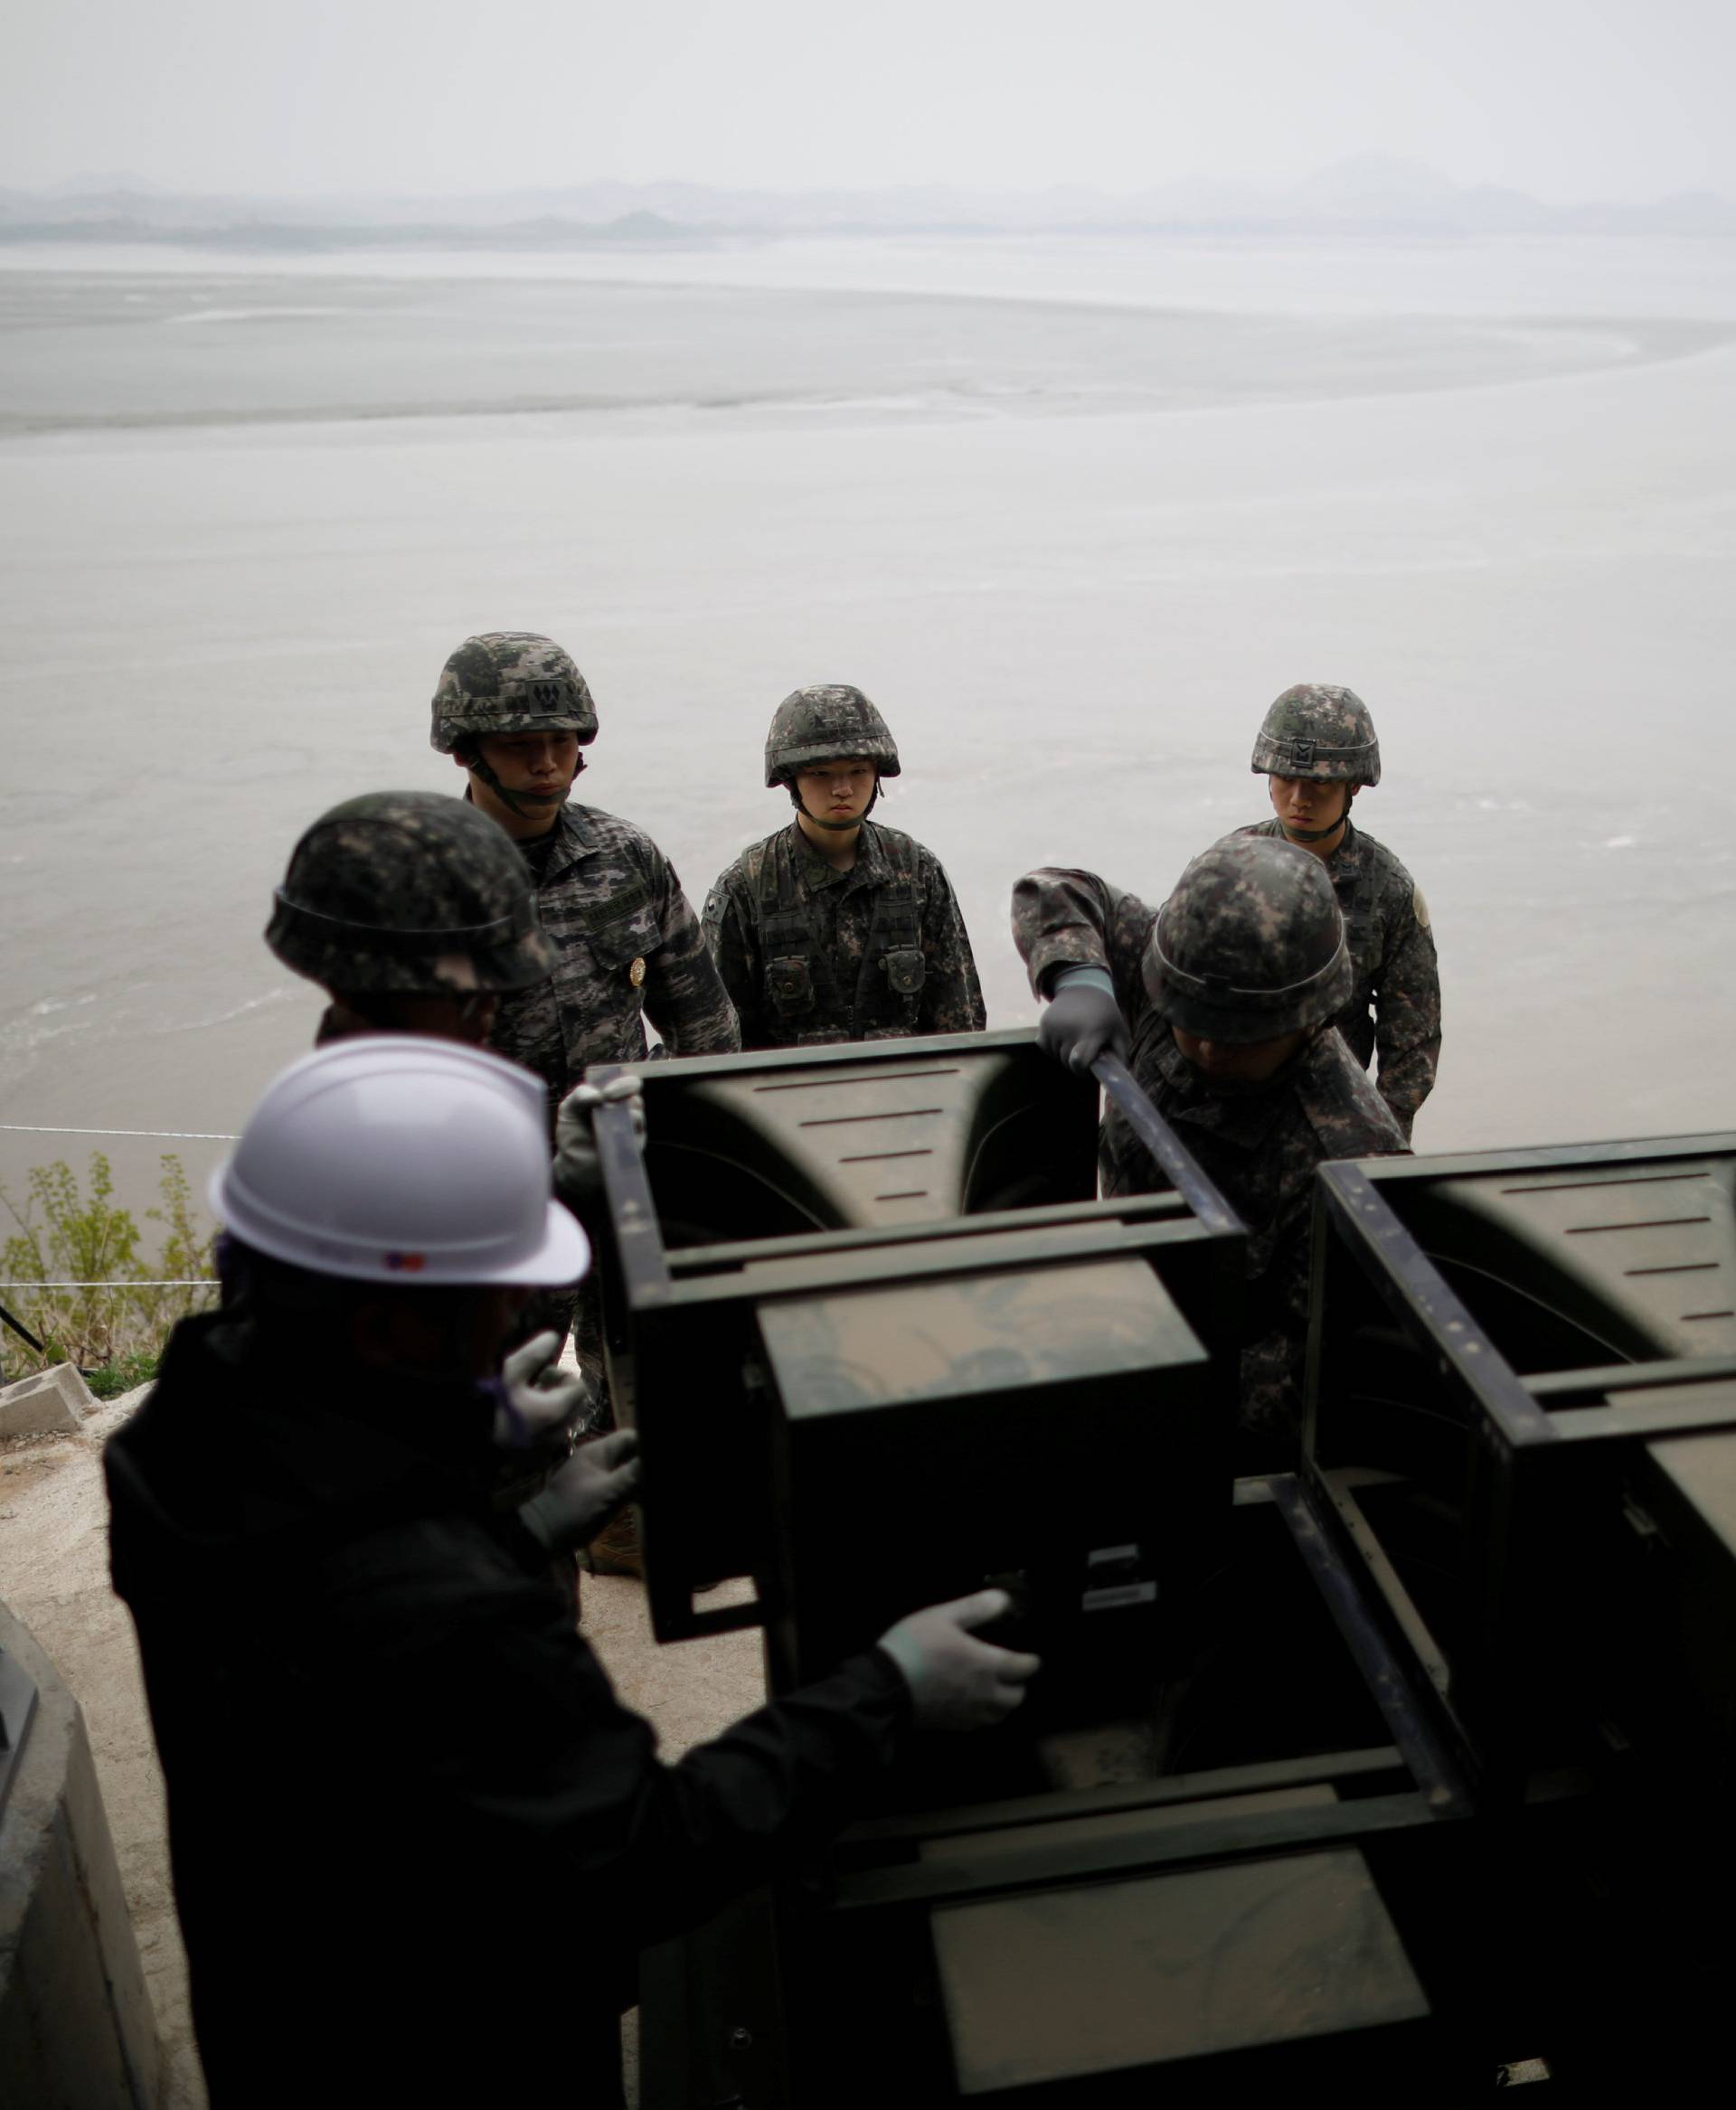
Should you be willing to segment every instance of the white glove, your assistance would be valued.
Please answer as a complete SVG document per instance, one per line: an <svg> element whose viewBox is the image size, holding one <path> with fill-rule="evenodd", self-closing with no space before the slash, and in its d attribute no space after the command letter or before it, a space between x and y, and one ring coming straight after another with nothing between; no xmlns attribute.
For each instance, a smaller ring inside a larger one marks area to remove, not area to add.
<svg viewBox="0 0 1736 2110"><path fill-rule="evenodd" d="M523 1449L545 1443L564 1432L575 1432L594 1404L594 1389L584 1375L560 1371L557 1364L562 1337L552 1329L540 1333L505 1359L502 1375L507 1404L495 1412L493 1439L502 1448Z"/></svg>
<svg viewBox="0 0 1736 2110"><path fill-rule="evenodd" d="M585 1443L552 1475L545 1488L521 1506L518 1515L549 1552L570 1551L585 1546L638 1490L641 1476L637 1431L624 1428Z"/></svg>
<svg viewBox="0 0 1736 2110"><path fill-rule="evenodd" d="M879 1644L892 1658L910 1688L915 1724L924 1729L960 1730L988 1727L1001 1720L1024 1700L1024 1687L1040 1668L1040 1658L976 1639L970 1630L999 1617L1010 1608L1012 1600L1005 1590L991 1587L967 1597L923 1609L898 1622L881 1637Z"/></svg>

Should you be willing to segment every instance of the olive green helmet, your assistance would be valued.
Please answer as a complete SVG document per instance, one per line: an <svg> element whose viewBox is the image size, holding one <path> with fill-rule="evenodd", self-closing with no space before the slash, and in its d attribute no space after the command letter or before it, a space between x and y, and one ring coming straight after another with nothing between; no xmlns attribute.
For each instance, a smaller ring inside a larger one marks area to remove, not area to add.
<svg viewBox="0 0 1736 2110"><path fill-rule="evenodd" d="M765 749L765 780L768 787L790 783L798 770L830 760L860 758L873 762L882 778L901 774L897 747L879 711L859 689L844 684L818 684L797 690L779 704L770 725Z"/></svg>
<svg viewBox="0 0 1736 2110"><path fill-rule="evenodd" d="M1244 1043L1273 1039L1326 1022L1351 998L1354 972L1335 895L1323 862L1302 849L1270 836L1236 835L1223 839L1190 862L1155 921L1143 959L1145 985L1156 1012L1184 1031L1222 1043Z"/></svg>
<svg viewBox="0 0 1736 2110"><path fill-rule="evenodd" d="M1269 708L1255 744L1250 767L1253 772L1289 777L1376 786L1381 775L1379 747L1369 710L1348 687L1307 683L1287 689Z"/></svg>
<svg viewBox="0 0 1736 2110"><path fill-rule="evenodd" d="M493 820L462 799L420 791L365 795L335 806L307 828L293 852L265 937L269 948L285 965L331 990L367 994L442 994L519 989L549 975L554 965L553 948L539 925L528 868L510 838Z"/></svg>
<svg viewBox="0 0 1736 2110"><path fill-rule="evenodd" d="M478 737L542 730L574 731L581 747L597 738L598 717L589 688L569 654L547 637L529 633L488 633L469 636L449 657L442 669L432 703L431 746L448 754Z"/></svg>

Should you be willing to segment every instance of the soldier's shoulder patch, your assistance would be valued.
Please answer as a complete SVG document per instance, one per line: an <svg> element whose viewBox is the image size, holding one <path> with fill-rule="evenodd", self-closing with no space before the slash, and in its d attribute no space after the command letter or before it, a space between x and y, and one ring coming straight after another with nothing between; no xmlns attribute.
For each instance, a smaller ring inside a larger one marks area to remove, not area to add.
<svg viewBox="0 0 1736 2110"><path fill-rule="evenodd" d="M1425 930L1431 929L1431 920L1428 904L1422 890L1412 882L1412 903L1417 924Z"/></svg>

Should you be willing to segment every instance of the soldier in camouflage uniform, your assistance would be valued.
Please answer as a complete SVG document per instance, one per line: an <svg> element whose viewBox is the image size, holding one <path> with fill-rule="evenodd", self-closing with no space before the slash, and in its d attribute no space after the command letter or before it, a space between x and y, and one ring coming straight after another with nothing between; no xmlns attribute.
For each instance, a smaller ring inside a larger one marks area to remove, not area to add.
<svg viewBox="0 0 1736 2110"><path fill-rule="evenodd" d="M1307 1320L1313 1169L1323 1160L1401 1153L1406 1144L1400 1126L1332 1023L1350 990L1354 973L1339 911L1324 868L1297 848L1256 837L1231 836L1194 860L1160 912L1085 871L1045 869L1025 876L1014 890L1014 937L1037 994L1051 998L1038 1033L1047 1050L1079 1069L1112 1047L1241 1219L1249 1232L1239 1470L1273 1470L1289 1463L1297 1435ZM1155 1164L1113 1106L1100 1133L1099 1164L1105 1195L1147 1192L1163 1183Z"/></svg>
<svg viewBox="0 0 1736 2110"><path fill-rule="evenodd" d="M628 822L566 799L599 725L591 693L571 658L550 639L530 633L490 633L469 637L446 661L433 699L431 744L467 770L467 797L511 834L532 873L541 922L556 952L552 973L504 999L487 1044L543 1077L554 1107L590 1065L645 1060L647 1017L671 1054L721 1053L741 1045L734 1015L673 866L646 834Z"/></svg>
<svg viewBox="0 0 1736 2110"><path fill-rule="evenodd" d="M548 1088L552 1116L590 1065L643 1060L649 1052L644 1021L648 1018L671 1056L732 1051L741 1044L734 1013L674 868L648 835L627 821L567 799L599 722L589 687L569 654L545 636L523 633L488 633L467 638L442 668L432 705L431 744L467 770L467 798L512 835L532 874L541 922L556 953L552 973L504 999L487 1045L540 1075ZM571 1304L538 1314L564 1328L570 1312L577 1361L599 1395L593 1427L613 1426L606 1382L599 1276L593 1271ZM559 1192L597 1243L607 1232L593 1170L570 1123ZM637 1535L627 1514L591 1542L589 1559L599 1569L639 1573Z"/></svg>
<svg viewBox="0 0 1736 2110"><path fill-rule="evenodd" d="M945 871L929 850L900 832L868 820L884 778L901 773L897 747L879 711L858 689L834 683L799 689L778 705L767 739L766 786L785 785L797 813L788 825L746 850L718 879L704 905L704 934L741 1022L743 1046L767 1048L982 1030L986 1018L967 935Z"/></svg>
<svg viewBox="0 0 1736 2110"><path fill-rule="evenodd" d="M1352 823L1349 809L1359 787L1378 785L1381 772L1378 743L1368 709L1349 688L1311 683L1289 687L1269 708L1255 744L1250 768L1268 775L1275 817L1241 832L1291 841L1325 862L1344 917L1354 968L1353 994L1334 1022L1364 1069L1378 1052L1377 1085L1408 1138L1417 1111L1434 1086L1440 1043L1440 996L1435 945L1425 898L1396 855Z"/></svg>
<svg viewBox="0 0 1736 2110"><path fill-rule="evenodd" d="M293 852L264 936L282 964L324 986L333 1000L321 1020L316 1044L360 1032L410 1031L477 1043L486 1039L502 996L542 980L552 971L555 955L539 926L528 874L508 835L479 811L448 797L420 792L366 794L331 809L305 832Z"/></svg>

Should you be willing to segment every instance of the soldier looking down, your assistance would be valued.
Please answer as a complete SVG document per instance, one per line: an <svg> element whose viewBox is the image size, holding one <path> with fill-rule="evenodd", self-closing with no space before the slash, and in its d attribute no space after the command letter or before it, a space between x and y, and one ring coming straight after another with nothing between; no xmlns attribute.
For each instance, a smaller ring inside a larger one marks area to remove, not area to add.
<svg viewBox="0 0 1736 2110"><path fill-rule="evenodd" d="M317 1044L362 1031L415 1031L477 1044L487 1037L503 995L548 978L555 964L554 952L540 928L528 873L510 838L478 809L429 792L368 794L334 806L305 831L293 852L265 934L267 945L282 963L322 985L332 1000L319 1024Z"/></svg>
<svg viewBox="0 0 1736 2110"><path fill-rule="evenodd" d="M967 935L946 872L929 851L905 834L868 819L885 779L901 773L897 747L879 711L858 688L831 683L797 690L778 707L765 744L765 784L787 787L796 815L788 825L749 848L718 879L704 905L704 934L741 1022L743 1046L767 1048L982 1030L986 1014Z"/></svg>
<svg viewBox="0 0 1736 2110"><path fill-rule="evenodd" d="M431 744L467 770L467 798L513 837L532 874L541 922L555 953L552 972L504 997L487 1044L542 1077L554 1107L590 1065L643 1060L648 1050L644 1022L648 1017L672 1055L729 1051L741 1045L734 1016L674 869L649 836L628 822L567 799L599 722L590 692L571 656L548 638L527 633L487 633L469 637L450 655L441 673L432 705Z"/></svg>
<svg viewBox="0 0 1736 2110"><path fill-rule="evenodd" d="M1052 999L1039 1024L1039 1044L1071 1067L1084 1070L1106 1048L1126 1057L1136 1079L1246 1225L1249 1234L1241 1374L1241 1471L1279 1470L1291 1461L1297 1425L1307 1308L1311 1196L1315 1166L1322 1161L1403 1152L1403 1134L1333 1023L1352 986L1353 969L1339 911L1323 865L1298 848L1257 836L1230 836L1192 861L1159 912L1088 871L1048 868L1025 876L1014 890L1013 933L1035 993ZM1113 1106L1099 1137L1101 1187L1107 1196L1151 1191L1163 1183L1153 1162Z"/></svg>
<svg viewBox="0 0 1736 2110"><path fill-rule="evenodd" d="M1440 1043L1440 996L1435 945L1425 898L1396 855L1352 823L1349 810L1359 788L1378 786L1381 775L1379 746L1368 708L1354 692L1342 686L1310 683L1289 687L1270 705L1255 744L1250 769L1268 775L1275 817L1242 831L1296 843L1325 864L1344 917L1354 972L1351 994L1335 1021L1351 1050L1366 1069L1378 1051L1377 1086L1408 1138L1416 1113L1434 1086Z"/></svg>

